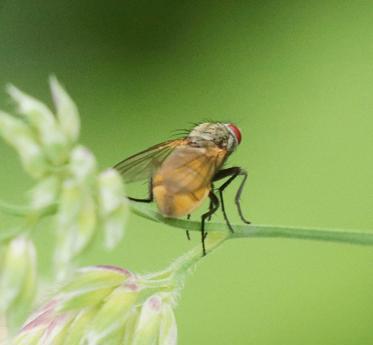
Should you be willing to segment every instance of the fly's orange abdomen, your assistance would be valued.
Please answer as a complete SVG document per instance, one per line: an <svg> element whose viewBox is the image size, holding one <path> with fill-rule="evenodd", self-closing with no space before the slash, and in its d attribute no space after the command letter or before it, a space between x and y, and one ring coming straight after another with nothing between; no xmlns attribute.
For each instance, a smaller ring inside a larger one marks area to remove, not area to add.
<svg viewBox="0 0 373 345"><path fill-rule="evenodd" d="M183 146L175 149L173 153L164 161L153 177L152 184L154 198L161 213L166 216L173 217L180 217L189 214L200 205L208 195L211 187L211 181L212 177L215 172L214 166L208 164L208 154L206 148L196 148L188 146Z"/></svg>
<svg viewBox="0 0 373 345"><path fill-rule="evenodd" d="M180 217L185 216L189 214L201 204L208 195L210 188L206 187L200 189L192 192L184 192L174 193L167 189L166 185L161 184L154 186L153 190L153 194L157 205L160 212L164 215L170 217Z"/></svg>

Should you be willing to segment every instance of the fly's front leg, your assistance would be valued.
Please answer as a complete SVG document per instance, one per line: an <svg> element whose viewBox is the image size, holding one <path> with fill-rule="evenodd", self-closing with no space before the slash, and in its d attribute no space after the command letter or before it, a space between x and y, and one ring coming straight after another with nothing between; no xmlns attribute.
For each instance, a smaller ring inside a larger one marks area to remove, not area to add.
<svg viewBox="0 0 373 345"><path fill-rule="evenodd" d="M243 214L241 207L240 200L243 189L245 184L248 177L247 171L242 169L241 170L239 175L244 177L243 178L239 187L236 194L235 199L235 203L236 203L239 215L242 221L247 224L251 224L251 222L246 219Z"/></svg>
<svg viewBox="0 0 373 345"><path fill-rule="evenodd" d="M212 205L208 212L204 213L201 217L201 239L202 243L203 255L205 257L206 253L205 241L207 234L205 230L205 224L206 220L210 217L216 212L219 207L219 200L212 190L211 192L210 190L209 195L210 201Z"/></svg>
<svg viewBox="0 0 373 345"><path fill-rule="evenodd" d="M152 179L149 180L148 189L148 198L140 199L141 198L126 197L128 200L137 202L150 203L154 200L153 193L152 183Z"/></svg>
<svg viewBox="0 0 373 345"><path fill-rule="evenodd" d="M247 172L243 169L239 167L226 168L228 169L221 170L215 175L213 181L216 181L224 178L229 177L227 181L226 181L218 188L221 205L224 218L230 231L235 232L227 216L224 204L223 192L226 187L228 187L231 182L238 176L243 176L242 181L236 193L235 201L239 215L241 219L244 223L251 224L244 216L241 208L240 199L243 188L245 183L247 179Z"/></svg>

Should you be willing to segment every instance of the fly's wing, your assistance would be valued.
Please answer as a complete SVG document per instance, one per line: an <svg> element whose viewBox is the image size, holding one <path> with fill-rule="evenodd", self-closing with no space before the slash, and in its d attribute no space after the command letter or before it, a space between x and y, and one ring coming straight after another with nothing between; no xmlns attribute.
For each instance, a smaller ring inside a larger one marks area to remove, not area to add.
<svg viewBox="0 0 373 345"><path fill-rule="evenodd" d="M114 167L122 176L125 183L140 181L147 179L151 177L156 169L158 169L162 163L170 154L177 146L182 144L186 141L183 139L177 139L164 142L153 146L118 163Z"/></svg>
<svg viewBox="0 0 373 345"><path fill-rule="evenodd" d="M216 147L205 148L199 147L193 147L186 145L176 148L157 172L154 183L157 184L158 176L162 179L162 184L166 185L169 192L177 193L182 192L192 192L211 185L212 179L223 163L227 155L227 151Z"/></svg>

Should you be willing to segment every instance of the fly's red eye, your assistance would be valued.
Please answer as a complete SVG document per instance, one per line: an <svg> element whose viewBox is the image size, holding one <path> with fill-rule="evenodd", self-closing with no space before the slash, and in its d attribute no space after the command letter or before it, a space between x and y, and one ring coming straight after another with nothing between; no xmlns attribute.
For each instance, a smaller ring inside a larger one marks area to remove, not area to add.
<svg viewBox="0 0 373 345"><path fill-rule="evenodd" d="M233 124L231 123L227 125L228 127L232 132L236 138L238 143L239 144L240 144L242 136L241 137L241 133L238 127L237 127Z"/></svg>

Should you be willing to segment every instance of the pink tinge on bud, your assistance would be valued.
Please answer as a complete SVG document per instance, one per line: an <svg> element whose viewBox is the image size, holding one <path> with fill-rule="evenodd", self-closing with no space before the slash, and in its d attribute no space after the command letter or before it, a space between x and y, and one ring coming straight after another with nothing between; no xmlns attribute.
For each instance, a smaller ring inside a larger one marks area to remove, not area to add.
<svg viewBox="0 0 373 345"><path fill-rule="evenodd" d="M240 144L242 136L241 137L241 132L238 127L231 123L230 123L228 124L227 125L227 126L231 131L233 133L237 140L238 144Z"/></svg>
<svg viewBox="0 0 373 345"><path fill-rule="evenodd" d="M22 328L22 332L31 330L38 327L45 326L49 324L53 318L55 314L55 307L57 306L58 302L57 300L52 300L41 308L40 310L33 315L31 317Z"/></svg>
<svg viewBox="0 0 373 345"><path fill-rule="evenodd" d="M154 296L149 300L149 304L152 309L156 311L159 311L162 303L161 299L157 296Z"/></svg>
<svg viewBox="0 0 373 345"><path fill-rule="evenodd" d="M131 291L136 292L140 290L140 286L136 283L132 281L128 282L127 281L124 285L127 289Z"/></svg>
<svg viewBox="0 0 373 345"><path fill-rule="evenodd" d="M109 265L95 265L97 266L92 266L99 269L100 269L112 271L120 273L124 274L122 275L132 276L132 273L126 269L117 266Z"/></svg>

